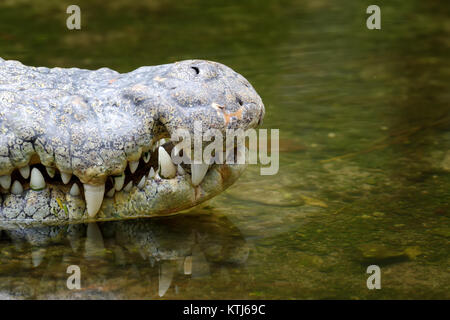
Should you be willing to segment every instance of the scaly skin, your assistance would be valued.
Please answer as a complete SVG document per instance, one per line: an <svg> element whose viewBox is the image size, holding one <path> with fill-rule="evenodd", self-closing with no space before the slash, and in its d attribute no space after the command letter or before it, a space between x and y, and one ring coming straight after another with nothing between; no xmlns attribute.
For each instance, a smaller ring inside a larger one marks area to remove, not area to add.
<svg viewBox="0 0 450 320"><path fill-rule="evenodd" d="M72 181L66 185L53 181L47 181L45 189L37 191L29 189L29 181L22 181L24 191L20 194L11 194L10 190L2 189L3 200L0 212L0 224L12 222L57 224L71 222L100 221L170 214L191 207L216 195L233 183L244 170L245 165L225 164L212 166L199 186L193 187L189 175L179 175L171 179L146 179L144 188L134 186L129 192L117 191L113 198L105 198L99 211L94 218L88 216L83 195L72 196L68 193L76 176L82 184L101 185L107 182L108 177L120 175L126 170L128 161L139 160L142 154L150 150L159 139L170 136L175 130L183 128L193 133L194 120L200 121L205 129L211 128L218 129L224 134L226 129L248 129L258 126L264 117L264 106L259 96L246 79L222 64L200 60L190 60L164 65L140 68L124 74L105 68L93 71L74 68L66 69L61 68L27 67L16 61L6 61L0 58L0 176L18 175L18 168L39 165L55 169L57 173L73 174Z"/></svg>

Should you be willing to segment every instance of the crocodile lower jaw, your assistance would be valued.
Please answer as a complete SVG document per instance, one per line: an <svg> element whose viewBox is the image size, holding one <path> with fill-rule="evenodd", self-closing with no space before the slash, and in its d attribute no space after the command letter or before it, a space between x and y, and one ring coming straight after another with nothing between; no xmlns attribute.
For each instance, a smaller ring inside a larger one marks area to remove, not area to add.
<svg viewBox="0 0 450 320"><path fill-rule="evenodd" d="M103 221L165 215L169 215L194 206L217 195L236 181L246 166L245 164L226 164L175 166L169 156L171 146L168 142L163 146L157 146L154 151L142 155L139 161L131 162L122 176L109 178L103 186L83 184L76 176L50 170L38 162L28 167L15 170L8 178L0 177L2 187L2 203L0 224L19 223L59 224L63 223Z"/></svg>

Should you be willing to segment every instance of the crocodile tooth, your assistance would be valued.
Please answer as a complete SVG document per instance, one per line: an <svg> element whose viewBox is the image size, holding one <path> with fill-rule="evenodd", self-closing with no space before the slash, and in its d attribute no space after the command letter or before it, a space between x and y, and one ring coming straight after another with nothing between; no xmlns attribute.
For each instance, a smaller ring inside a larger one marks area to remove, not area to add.
<svg viewBox="0 0 450 320"><path fill-rule="evenodd" d="M103 236L100 229L96 223L88 223L86 232L85 253L85 257L89 260L100 257L104 254L104 249L105 249Z"/></svg>
<svg viewBox="0 0 450 320"><path fill-rule="evenodd" d="M46 249L44 248L33 248L32 251L31 255L32 257L32 261L33 267L37 267L41 264L46 252Z"/></svg>
<svg viewBox="0 0 450 320"><path fill-rule="evenodd" d="M105 184L99 185L83 184L85 192L85 198L87 210L89 217L95 217L95 216L98 212L101 206L103 200L105 189Z"/></svg>
<svg viewBox="0 0 450 320"><path fill-rule="evenodd" d="M146 163L148 163L150 159L151 154L149 153L151 152L145 152L143 156L143 161Z"/></svg>
<svg viewBox="0 0 450 320"><path fill-rule="evenodd" d="M139 160L135 161L130 161L129 164L130 172L133 174L137 169L139 164Z"/></svg>
<svg viewBox="0 0 450 320"><path fill-rule="evenodd" d="M196 164L192 163L191 166L191 170L192 184L195 186L199 185L202 181L206 174L208 170L209 165L204 163L200 164Z"/></svg>
<svg viewBox="0 0 450 320"><path fill-rule="evenodd" d="M164 296L171 284L173 277L174 272L174 268L170 262L171 261L161 261L160 267L159 278L159 284L158 293L160 297Z"/></svg>
<svg viewBox="0 0 450 320"><path fill-rule="evenodd" d="M69 173L61 172L61 178L64 184L67 184L70 180L72 176L72 173Z"/></svg>
<svg viewBox="0 0 450 320"><path fill-rule="evenodd" d="M160 173L162 177L170 179L171 178L175 177L177 170L174 164L173 164L169 154L167 152L163 147L159 147L158 152L158 160L160 168Z"/></svg>
<svg viewBox="0 0 450 320"><path fill-rule="evenodd" d="M52 178L54 178L54 177L56 173L56 172L55 168L50 167L46 167L47 174Z"/></svg>
<svg viewBox="0 0 450 320"><path fill-rule="evenodd" d="M106 195L108 198L112 198L114 195L116 190L114 189L116 188L113 188L109 190L106 194Z"/></svg>
<svg viewBox="0 0 450 320"><path fill-rule="evenodd" d="M140 190L141 189L144 187L145 183L145 176L143 176L137 186Z"/></svg>
<svg viewBox="0 0 450 320"><path fill-rule="evenodd" d="M124 187L123 191L128 192L130 191L133 185L133 182L131 181Z"/></svg>
<svg viewBox="0 0 450 320"><path fill-rule="evenodd" d="M78 196L80 195L80 191L79 187L77 183L74 183L71 188L69 194L70 192L70 195L74 196Z"/></svg>
<svg viewBox="0 0 450 320"><path fill-rule="evenodd" d="M184 261L184 274L187 275L191 275L192 273L192 256L187 256Z"/></svg>
<svg viewBox="0 0 450 320"><path fill-rule="evenodd" d="M163 138L159 140L152 146L152 152L153 152L157 149L165 144L168 140L169 139Z"/></svg>
<svg viewBox="0 0 450 320"><path fill-rule="evenodd" d="M180 163L177 167L177 171L179 175L185 175L185 170L181 167Z"/></svg>
<svg viewBox="0 0 450 320"><path fill-rule="evenodd" d="M3 175L5 176L0 176L0 185L5 189L9 189L11 185L11 176L9 175Z"/></svg>
<svg viewBox="0 0 450 320"><path fill-rule="evenodd" d="M35 168L33 168L31 172L30 187L33 190L38 191L36 190L41 190L45 188L46 184L43 176L39 169Z"/></svg>
<svg viewBox="0 0 450 320"><path fill-rule="evenodd" d="M153 179L155 176L155 172L153 167L151 167L151 168L148 175L148 179Z"/></svg>
<svg viewBox="0 0 450 320"><path fill-rule="evenodd" d="M159 146L162 146L169 141L169 139L163 138L159 140Z"/></svg>
<svg viewBox="0 0 450 320"><path fill-rule="evenodd" d="M23 189L22 185L19 181L15 180L12 185L11 189L11 193L17 195L21 195L23 191Z"/></svg>
<svg viewBox="0 0 450 320"><path fill-rule="evenodd" d="M120 191L123 187L125 179L125 174L122 175L117 177L114 177L114 187L116 191Z"/></svg>
<svg viewBox="0 0 450 320"><path fill-rule="evenodd" d="M20 168L19 171L22 176L24 179L28 179L30 176L30 168L27 164L27 166Z"/></svg>

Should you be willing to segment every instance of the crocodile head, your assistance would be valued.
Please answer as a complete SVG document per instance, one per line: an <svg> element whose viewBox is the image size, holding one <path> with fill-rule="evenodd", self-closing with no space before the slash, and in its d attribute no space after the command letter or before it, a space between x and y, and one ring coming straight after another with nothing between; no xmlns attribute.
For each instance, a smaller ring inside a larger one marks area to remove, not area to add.
<svg viewBox="0 0 450 320"><path fill-rule="evenodd" d="M22 222L55 223L97 221L171 214L198 204L216 195L232 184L245 168L245 164L215 164L207 166L185 165L174 166L168 155L173 147L174 142L166 140L179 128L194 133L194 122L199 120L204 129L216 129L225 134L227 129L249 129L260 125L264 115L264 106L258 94L245 78L222 64L200 60L190 60L164 65L139 68L131 72L122 74L107 68L92 71L73 68L68 69L60 68L28 67L16 61L0 60L0 180L2 199L0 222Z"/></svg>

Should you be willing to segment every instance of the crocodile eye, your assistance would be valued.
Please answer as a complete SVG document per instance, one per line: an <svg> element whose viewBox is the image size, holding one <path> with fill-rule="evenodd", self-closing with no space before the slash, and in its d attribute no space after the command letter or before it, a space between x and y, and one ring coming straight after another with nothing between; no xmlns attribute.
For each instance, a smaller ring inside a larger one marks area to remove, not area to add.
<svg viewBox="0 0 450 320"><path fill-rule="evenodd" d="M195 67L191 67L196 73L198 75L200 71L199 68L194 66Z"/></svg>

